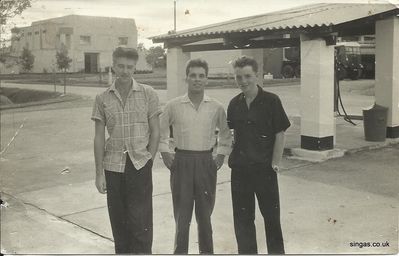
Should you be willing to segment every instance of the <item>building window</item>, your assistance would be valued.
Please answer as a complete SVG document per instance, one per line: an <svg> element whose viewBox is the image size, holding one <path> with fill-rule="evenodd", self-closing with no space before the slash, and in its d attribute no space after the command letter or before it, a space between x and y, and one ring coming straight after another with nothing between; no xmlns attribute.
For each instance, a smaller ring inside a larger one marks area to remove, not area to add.
<svg viewBox="0 0 399 256"><path fill-rule="evenodd" d="M65 43L67 48L70 49L71 47L71 35L69 34L68 33L65 37Z"/></svg>
<svg viewBox="0 0 399 256"><path fill-rule="evenodd" d="M83 45L90 45L91 43L91 36L80 36L80 44Z"/></svg>
<svg viewBox="0 0 399 256"><path fill-rule="evenodd" d="M32 32L28 32L28 36L31 36L32 34Z"/></svg>
<svg viewBox="0 0 399 256"><path fill-rule="evenodd" d="M128 37L120 37L118 38L119 44L120 45L125 45L125 47L128 43Z"/></svg>
<svg viewBox="0 0 399 256"><path fill-rule="evenodd" d="M42 30L42 34L45 34L46 32L46 30Z"/></svg>
<svg viewBox="0 0 399 256"><path fill-rule="evenodd" d="M39 31L35 31L35 35L39 35Z"/></svg>

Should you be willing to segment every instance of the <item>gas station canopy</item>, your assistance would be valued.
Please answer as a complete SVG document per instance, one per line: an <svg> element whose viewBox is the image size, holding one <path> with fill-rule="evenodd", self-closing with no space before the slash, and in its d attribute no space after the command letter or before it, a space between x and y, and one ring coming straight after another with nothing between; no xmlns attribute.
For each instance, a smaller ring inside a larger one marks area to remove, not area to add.
<svg viewBox="0 0 399 256"><path fill-rule="evenodd" d="M154 43L165 43L165 48L177 46L182 47L184 52L195 51L218 50L252 48L261 48L282 47L299 46L299 34L307 34L319 37L324 37L326 41L335 44L335 38L343 36L368 35L375 33L375 21L399 14L399 8L392 4L362 4L337 3L333 4L317 4L309 5L253 16L235 19L223 22L190 29L179 31L171 31L166 34L151 37Z"/></svg>

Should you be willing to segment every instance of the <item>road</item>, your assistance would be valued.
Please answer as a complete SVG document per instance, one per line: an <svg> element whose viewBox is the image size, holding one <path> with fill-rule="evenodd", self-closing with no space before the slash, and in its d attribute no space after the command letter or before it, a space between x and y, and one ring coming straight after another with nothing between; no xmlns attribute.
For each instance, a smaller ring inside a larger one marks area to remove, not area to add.
<svg viewBox="0 0 399 256"><path fill-rule="evenodd" d="M98 89L88 88L78 91L87 97L77 101L3 111L1 113L1 135L3 152L0 159L1 170L0 179L2 197L9 205L1 211L2 252L17 253L95 253L113 253L112 239L104 196L99 194L94 188L93 124L90 119L93 97ZM281 199L281 215L287 253L299 254L306 253L390 253L398 253L398 194L399 174L397 168L399 164L399 146L393 145L381 149L365 151L317 164L284 158L282 172L279 176ZM153 168L154 192L154 240L153 253L172 253L174 228L168 171L157 157ZM232 222L229 169L225 164L218 174L217 198L213 217L215 253L237 253ZM259 249L259 253L266 253L262 220L259 211L256 217ZM196 227L191 225L190 253L198 253ZM294 86L289 88L271 88L282 94L293 95L298 88ZM213 94L228 97L235 92L228 91L208 90ZM364 247L355 242L380 243L380 247ZM288 102L287 107L294 110L296 102ZM14 141L6 148L7 144L16 133ZM294 96L282 96L286 100ZM385 242L389 242L389 246L382 247Z"/></svg>
<svg viewBox="0 0 399 256"><path fill-rule="evenodd" d="M366 95L363 92L374 85L374 80L358 80L356 81L341 81L341 89L343 102L348 114L357 115L362 115L362 109L373 104L374 100L374 96ZM300 84L295 85L283 86L279 85L265 88L265 90L275 93L280 97L287 112L290 116L300 116ZM232 98L240 92L238 88L224 89L215 88L207 90L207 94L221 102L226 108L231 98ZM105 88L95 87L84 87L72 86L67 88L67 93L72 93L82 95L92 99L99 93L105 90ZM28 84L17 84L2 82L2 87L16 87L28 89L44 90L49 91L54 91L54 85ZM167 101L166 90L157 90L158 95L161 103L165 103ZM57 86L56 89L59 92L63 92L63 86ZM361 88L364 90L356 90L356 88ZM371 94L374 92L370 92L367 94Z"/></svg>

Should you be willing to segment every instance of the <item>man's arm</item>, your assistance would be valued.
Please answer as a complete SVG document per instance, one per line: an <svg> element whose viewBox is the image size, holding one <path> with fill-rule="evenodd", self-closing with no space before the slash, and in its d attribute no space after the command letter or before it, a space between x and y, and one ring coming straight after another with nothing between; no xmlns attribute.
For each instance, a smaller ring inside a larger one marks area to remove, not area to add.
<svg viewBox="0 0 399 256"><path fill-rule="evenodd" d="M216 162L217 169L220 169L224 162L224 160L225 156L229 154L231 152L232 138L230 130L227 121L226 113L222 107L219 108L217 123L217 128L219 128L218 138L218 142L217 155L215 159L215 164Z"/></svg>
<svg viewBox="0 0 399 256"><path fill-rule="evenodd" d="M161 134L159 150L162 156L163 161L166 167L170 170L174 159L174 154L173 154L169 152L170 128L169 128L172 123L172 121L170 113L170 109L171 107L169 102L165 107L160 117L160 126Z"/></svg>
<svg viewBox="0 0 399 256"><path fill-rule="evenodd" d="M152 155L152 159L155 160L155 157L157 152L160 139L160 126L159 115L157 114L153 116L149 119L150 136L149 139L148 150L151 154Z"/></svg>
<svg viewBox="0 0 399 256"><path fill-rule="evenodd" d="M273 102L273 112L272 116L273 130L275 134L275 141L273 149L272 166L275 171L278 172L284 149L285 143L285 132L290 126L290 122L284 109L281 101L277 95Z"/></svg>
<svg viewBox="0 0 399 256"><path fill-rule="evenodd" d="M96 177L95 184L99 192L103 194L106 193L106 184L104 171L103 166L104 151L105 143L105 126L103 122L99 120L95 120L95 127L94 148L95 165L96 171Z"/></svg>
<svg viewBox="0 0 399 256"><path fill-rule="evenodd" d="M279 171L279 168L283 153L285 144L285 133L283 130L275 135L275 141L273 149L272 166L275 171Z"/></svg>

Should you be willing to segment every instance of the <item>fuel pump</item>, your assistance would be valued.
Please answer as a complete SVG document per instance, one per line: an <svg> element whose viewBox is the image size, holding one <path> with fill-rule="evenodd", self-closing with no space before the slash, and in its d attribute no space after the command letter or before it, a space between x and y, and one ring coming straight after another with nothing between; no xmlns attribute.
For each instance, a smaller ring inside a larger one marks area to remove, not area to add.
<svg viewBox="0 0 399 256"><path fill-rule="evenodd" d="M339 77L341 65L339 65L338 60L338 52L337 48L335 48L334 53L334 111L338 113L338 115L342 117L343 115L344 120L356 126L356 124L352 121L351 117L347 114L343 104L342 99L340 92L340 88L339 81L340 81ZM340 105L344 114L342 115L340 111L339 110L339 105Z"/></svg>

